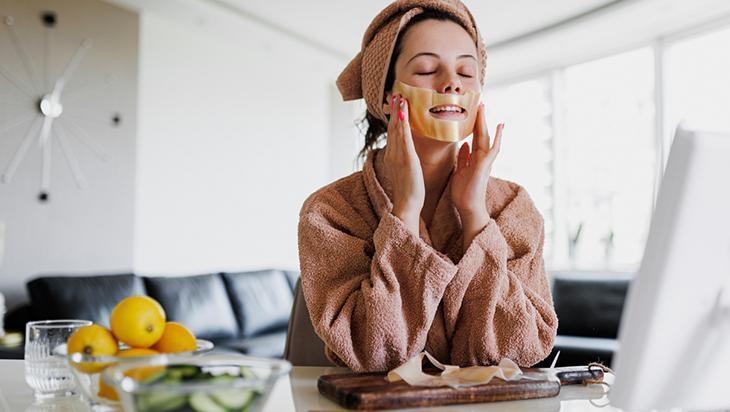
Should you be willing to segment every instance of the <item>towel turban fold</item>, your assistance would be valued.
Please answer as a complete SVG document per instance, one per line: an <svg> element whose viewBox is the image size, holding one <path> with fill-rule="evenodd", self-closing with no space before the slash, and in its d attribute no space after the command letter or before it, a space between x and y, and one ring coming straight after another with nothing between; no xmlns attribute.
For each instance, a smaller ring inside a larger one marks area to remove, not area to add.
<svg viewBox="0 0 730 412"><path fill-rule="evenodd" d="M360 52L356 55L339 76L336 83L344 101L354 100L364 98L369 112L386 123L387 119L382 107L384 99L385 83L390 62L398 35L413 17L428 10L442 12L454 17L466 30L475 42L478 54L480 73L480 84L484 84L486 65L486 50L473 16L464 4L458 0L397 0L380 12L369 25L364 35Z"/></svg>

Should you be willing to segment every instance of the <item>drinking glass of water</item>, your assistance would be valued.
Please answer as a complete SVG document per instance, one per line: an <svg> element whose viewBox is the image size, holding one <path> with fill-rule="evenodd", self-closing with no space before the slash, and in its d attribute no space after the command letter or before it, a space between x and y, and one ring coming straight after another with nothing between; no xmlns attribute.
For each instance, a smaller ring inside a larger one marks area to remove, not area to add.
<svg viewBox="0 0 730 412"><path fill-rule="evenodd" d="M72 333L83 326L91 325L92 322L85 320L48 320L30 322L26 324L25 349L25 381L32 388L37 399L52 398L73 395L75 387L74 379L64 359L54 356L53 352L56 347L65 343Z"/></svg>

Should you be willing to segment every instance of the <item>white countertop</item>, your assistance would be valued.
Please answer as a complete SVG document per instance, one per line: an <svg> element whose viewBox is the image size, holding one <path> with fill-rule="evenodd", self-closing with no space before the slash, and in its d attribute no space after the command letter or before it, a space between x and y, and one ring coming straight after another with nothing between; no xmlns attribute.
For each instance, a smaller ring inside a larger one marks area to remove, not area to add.
<svg viewBox="0 0 730 412"><path fill-rule="evenodd" d="M462 405L450 407L434 407L427 410L440 411L514 411L549 412L618 411L614 407L601 407L606 404L605 387L601 385L563 386L558 397L518 401ZM272 412L293 411L340 411L344 409L320 395L317 389L317 378L324 374L341 373L348 372L346 368L320 367L294 367L289 375L280 380L275 387L264 410ZM0 411L15 412L45 411L64 412L88 411L86 405L76 397L49 403L35 403L31 389L25 384L23 360L0 360Z"/></svg>

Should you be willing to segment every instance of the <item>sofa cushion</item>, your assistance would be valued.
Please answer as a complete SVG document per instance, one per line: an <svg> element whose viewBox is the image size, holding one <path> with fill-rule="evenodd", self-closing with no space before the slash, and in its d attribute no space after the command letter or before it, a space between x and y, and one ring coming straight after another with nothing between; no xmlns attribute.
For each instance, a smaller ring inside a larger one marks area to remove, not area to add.
<svg viewBox="0 0 730 412"><path fill-rule="evenodd" d="M198 338L209 339L224 339L238 336L239 330L223 281L217 273L204 275L179 277L148 277L144 279L148 294L159 302L165 310L168 321L178 321L189 328Z"/></svg>
<svg viewBox="0 0 730 412"><path fill-rule="evenodd" d="M630 274L610 273L608 274L555 274L553 284L553 294L555 309L559 321L558 335L617 339L618 331L624 303L630 282Z"/></svg>
<svg viewBox="0 0 730 412"><path fill-rule="evenodd" d="M232 350L239 353L252 356L278 358L282 358L283 356L286 340L286 330L277 332L264 334L249 338L217 342L216 348Z"/></svg>
<svg viewBox="0 0 730 412"><path fill-rule="evenodd" d="M295 271L285 270L284 272L286 276L293 294L295 290L297 282L298 281L300 277L300 273L299 271Z"/></svg>
<svg viewBox="0 0 730 412"><path fill-rule="evenodd" d="M250 337L270 331L279 329L286 330L293 300L293 294L286 276L281 270L262 270L239 273L224 273L223 277L226 283L232 305L239 323L242 337Z"/></svg>
<svg viewBox="0 0 730 412"><path fill-rule="evenodd" d="M48 319L85 319L109 327L109 315L117 302L126 297L134 295L145 295L144 285L141 279L132 274L121 274L119 275L84 276L46 276L33 279L26 284L27 290L31 300L31 309L30 314L33 320Z"/></svg>

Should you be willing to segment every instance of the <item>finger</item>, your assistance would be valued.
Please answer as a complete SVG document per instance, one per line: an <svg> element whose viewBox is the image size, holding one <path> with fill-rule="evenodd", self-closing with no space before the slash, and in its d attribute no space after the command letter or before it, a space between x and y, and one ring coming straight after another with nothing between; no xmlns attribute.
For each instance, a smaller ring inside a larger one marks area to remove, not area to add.
<svg viewBox="0 0 730 412"><path fill-rule="evenodd" d="M403 147L410 153L415 155L416 153L411 131L409 120L409 106L407 101L404 97L400 99L398 118L399 117L400 121L400 128L402 135Z"/></svg>
<svg viewBox="0 0 730 412"><path fill-rule="evenodd" d="M464 142L461 146L457 158L457 168L456 172L459 173L464 170L468 167L469 157L469 146L468 142Z"/></svg>
<svg viewBox="0 0 730 412"><path fill-rule="evenodd" d="M496 157L501 149L503 129L504 129L504 123L500 123L497 127L495 134L494 144L492 146L489 151L488 157L493 161Z"/></svg>
<svg viewBox="0 0 730 412"><path fill-rule="evenodd" d="M392 149L397 150L400 145L397 138L398 132L398 117L396 113L397 102L397 98L396 94L393 94L390 100L390 111L389 120L387 125L386 144L392 148Z"/></svg>
<svg viewBox="0 0 730 412"><path fill-rule="evenodd" d="M473 139L474 145L472 152L474 153L480 150L484 152L488 152L490 147L490 137L486 122L485 109L484 105L485 104L481 103L478 109L475 125L476 132Z"/></svg>

